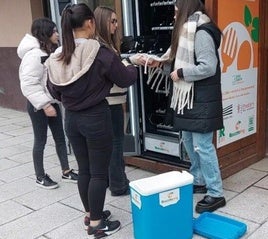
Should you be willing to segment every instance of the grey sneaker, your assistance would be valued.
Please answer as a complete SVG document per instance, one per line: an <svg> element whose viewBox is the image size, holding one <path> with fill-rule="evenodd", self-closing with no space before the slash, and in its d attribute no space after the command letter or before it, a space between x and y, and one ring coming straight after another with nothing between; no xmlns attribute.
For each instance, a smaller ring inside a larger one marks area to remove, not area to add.
<svg viewBox="0 0 268 239"><path fill-rule="evenodd" d="M119 221L112 221L101 219L100 223L98 226L94 227L88 226L88 231L89 239L97 239L105 237L110 235L116 232L120 229L121 225Z"/></svg>
<svg viewBox="0 0 268 239"><path fill-rule="evenodd" d="M47 189L54 189L58 187L59 186L57 182L53 181L49 176L50 175L45 174L45 176L41 177L37 177L36 181L36 185L42 188Z"/></svg>
<svg viewBox="0 0 268 239"><path fill-rule="evenodd" d="M77 183L78 179L78 174L74 172L73 168L72 170L69 171L69 172L62 175L62 181L66 182Z"/></svg>

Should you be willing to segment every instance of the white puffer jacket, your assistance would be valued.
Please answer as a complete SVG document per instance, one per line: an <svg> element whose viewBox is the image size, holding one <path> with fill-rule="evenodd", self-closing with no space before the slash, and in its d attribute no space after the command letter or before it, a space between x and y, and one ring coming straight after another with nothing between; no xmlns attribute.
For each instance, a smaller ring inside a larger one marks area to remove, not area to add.
<svg viewBox="0 0 268 239"><path fill-rule="evenodd" d="M51 103L58 103L50 94L46 88L47 76L47 70L44 64L41 63L41 57L49 56L45 52L40 49L40 45L37 39L31 35L26 34L18 46L17 51L18 56L22 59L19 70L19 75L21 90L24 96L29 100L36 110L39 110Z"/></svg>

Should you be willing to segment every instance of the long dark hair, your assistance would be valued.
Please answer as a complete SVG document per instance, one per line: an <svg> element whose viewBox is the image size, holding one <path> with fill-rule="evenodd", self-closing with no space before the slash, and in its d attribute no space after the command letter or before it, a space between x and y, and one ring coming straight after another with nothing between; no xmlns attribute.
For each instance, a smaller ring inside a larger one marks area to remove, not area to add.
<svg viewBox="0 0 268 239"><path fill-rule="evenodd" d="M188 21L188 19L194 12L199 11L200 11L205 14L208 15L208 14L203 3L199 0L176 0L175 5L178 9L178 13L176 15L176 19L175 21L171 39L171 48L170 59L172 60L175 58L178 46L178 44L180 33L184 23Z"/></svg>
<svg viewBox="0 0 268 239"><path fill-rule="evenodd" d="M112 13L116 13L114 10L108 7L102 6L100 6L95 9L94 13L96 22L96 26L97 30L96 32L101 42L102 42L118 54L120 54L120 41L118 33L117 29L114 34L111 34L110 28L110 24L107 24L111 21Z"/></svg>
<svg viewBox="0 0 268 239"><path fill-rule="evenodd" d="M50 39L50 38L53 34L56 27L56 25L53 21L48 18L38 18L33 21L31 28L31 34L39 41L40 45L40 49L44 51L48 54L53 53L58 46L58 45L51 42Z"/></svg>
<svg viewBox="0 0 268 239"><path fill-rule="evenodd" d="M59 57L59 60L63 60L64 64L68 65L71 61L71 57L75 49L75 45L73 33L73 29L79 28L83 26L85 20L94 19L94 14L91 10L86 4L82 3L78 4L70 5L67 5L65 8L62 13L61 25L62 29L62 51Z"/></svg>

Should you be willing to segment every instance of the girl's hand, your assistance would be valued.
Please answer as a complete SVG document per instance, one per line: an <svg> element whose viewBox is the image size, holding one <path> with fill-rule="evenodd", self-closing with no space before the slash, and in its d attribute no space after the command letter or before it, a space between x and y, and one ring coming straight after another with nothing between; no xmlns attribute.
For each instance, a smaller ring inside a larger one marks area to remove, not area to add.
<svg viewBox="0 0 268 239"><path fill-rule="evenodd" d="M50 105L48 106L43 109L45 113L46 116L49 117L56 117L57 115L57 113L55 109L52 105Z"/></svg>
<svg viewBox="0 0 268 239"><path fill-rule="evenodd" d="M150 59L149 58L148 65L149 67L153 68L160 67L160 62L156 60Z"/></svg>
<svg viewBox="0 0 268 239"><path fill-rule="evenodd" d="M170 75L171 79L175 82L179 80L178 73L177 75L177 70L174 70L174 71L170 73Z"/></svg>
<svg viewBox="0 0 268 239"><path fill-rule="evenodd" d="M146 61L146 60L142 54L136 53L138 54L135 54L129 57L130 60L132 64L139 65L144 65Z"/></svg>

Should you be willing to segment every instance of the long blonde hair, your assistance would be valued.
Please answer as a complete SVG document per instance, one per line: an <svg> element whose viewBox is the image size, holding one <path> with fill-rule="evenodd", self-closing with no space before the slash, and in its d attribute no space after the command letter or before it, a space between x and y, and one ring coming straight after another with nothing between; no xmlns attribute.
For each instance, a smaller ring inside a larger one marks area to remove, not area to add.
<svg viewBox="0 0 268 239"><path fill-rule="evenodd" d="M117 29L113 34L111 34L110 25L108 22L111 21L112 13L116 13L114 10L108 7L102 6L100 6L96 8L94 12L96 24L96 33L100 41L104 44L109 48L117 52L115 53L120 54L120 41Z"/></svg>

